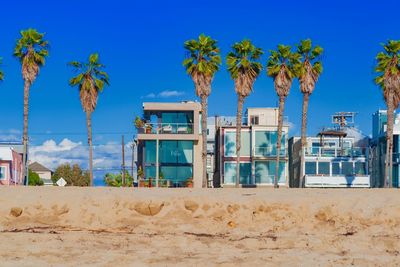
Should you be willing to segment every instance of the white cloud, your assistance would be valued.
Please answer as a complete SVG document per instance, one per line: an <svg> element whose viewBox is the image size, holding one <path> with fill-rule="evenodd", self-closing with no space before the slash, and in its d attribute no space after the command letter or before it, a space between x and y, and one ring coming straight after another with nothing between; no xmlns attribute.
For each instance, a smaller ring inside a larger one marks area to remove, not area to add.
<svg viewBox="0 0 400 267"><path fill-rule="evenodd" d="M182 91L172 90L165 90L158 93L150 93L143 97L141 98L164 98L177 97L181 96L185 94L186 93Z"/></svg>
<svg viewBox="0 0 400 267"><path fill-rule="evenodd" d="M30 161L32 162L36 161L53 170L54 170L61 164L65 163L78 164L84 169L88 169L88 144L80 142L75 142L66 138L59 143L57 143L52 139L44 141L42 144L30 147L29 152ZM121 144L117 142L108 142L103 144L98 144L93 146L93 163L95 179L102 180L106 172L119 172L122 163ZM132 155L130 143L125 145L125 163L127 167L130 170Z"/></svg>

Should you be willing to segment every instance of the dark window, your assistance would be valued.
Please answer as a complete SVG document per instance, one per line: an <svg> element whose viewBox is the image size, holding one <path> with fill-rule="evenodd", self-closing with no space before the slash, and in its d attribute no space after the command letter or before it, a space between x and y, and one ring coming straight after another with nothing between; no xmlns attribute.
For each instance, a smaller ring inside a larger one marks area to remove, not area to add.
<svg viewBox="0 0 400 267"><path fill-rule="evenodd" d="M250 117L251 121L251 125L259 125L259 116L252 116Z"/></svg>
<svg viewBox="0 0 400 267"><path fill-rule="evenodd" d="M305 174L311 175L315 175L316 173L316 162L306 162L305 165Z"/></svg>

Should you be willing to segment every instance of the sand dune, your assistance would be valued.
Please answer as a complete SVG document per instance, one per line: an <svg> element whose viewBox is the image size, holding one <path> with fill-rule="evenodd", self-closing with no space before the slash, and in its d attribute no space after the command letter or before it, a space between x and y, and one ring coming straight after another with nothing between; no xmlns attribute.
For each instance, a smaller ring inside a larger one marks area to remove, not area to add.
<svg viewBox="0 0 400 267"><path fill-rule="evenodd" d="M235 266L334 266L343 265L374 266L379 265L400 266L400 190L374 190L338 189L334 190L258 189L228 189L200 190L178 189L64 188L43 188L2 187L0 191L0 261L2 266L90 265L109 266L198 266L202 265Z"/></svg>

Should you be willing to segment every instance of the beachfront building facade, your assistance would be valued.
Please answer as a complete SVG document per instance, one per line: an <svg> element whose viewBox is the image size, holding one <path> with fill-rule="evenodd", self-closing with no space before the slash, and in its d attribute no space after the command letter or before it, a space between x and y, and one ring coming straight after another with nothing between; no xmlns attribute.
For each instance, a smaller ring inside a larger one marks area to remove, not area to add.
<svg viewBox="0 0 400 267"><path fill-rule="evenodd" d="M288 160L287 145L289 126L286 118L284 121L281 150L277 152L276 145L277 142L278 108L248 108L246 112L241 131L240 170L240 185L243 187L250 187L273 186L275 174L277 153L280 153L280 157L278 181L279 185L284 186L288 186ZM235 186L236 178L236 163L237 159L236 152L236 125L221 125L217 131L217 146L216 153L218 154L216 162L216 172L214 185L224 187L230 187Z"/></svg>
<svg viewBox="0 0 400 267"><path fill-rule="evenodd" d="M218 187L218 184L213 183L218 180L215 176L219 174L218 153L217 149L220 147L219 146L217 135L218 129L223 126L232 126L236 125L236 116L220 116L216 115L216 116L207 118L207 172L209 184L210 187Z"/></svg>
<svg viewBox="0 0 400 267"><path fill-rule="evenodd" d="M201 107L199 103L186 101L179 103L143 103L143 127L139 128L137 136L138 146L138 167L142 172L139 182L139 186L166 187L202 187L202 143L200 122L201 118Z"/></svg>
<svg viewBox="0 0 400 267"><path fill-rule="evenodd" d="M23 171L22 155L23 147L21 143L0 142L0 185L23 185L24 182Z"/></svg>
<svg viewBox="0 0 400 267"><path fill-rule="evenodd" d="M386 149L386 140L387 118L387 110L379 110L372 114L372 129L371 152L371 165L372 169L371 173L373 185L376 187L385 187L385 171ZM393 155L392 178L392 187L399 187L400 171L400 114L395 114L395 118L393 130Z"/></svg>
<svg viewBox="0 0 400 267"><path fill-rule="evenodd" d="M332 121L336 126L322 131L315 137L307 137L307 146L301 151L301 137L292 137L289 141L290 167L290 187L371 187L371 179L369 171L369 138L363 135L357 128L353 127L355 113L349 112L340 112L332 115ZM304 159L302 162L301 153L303 153ZM302 179L303 184L299 184Z"/></svg>

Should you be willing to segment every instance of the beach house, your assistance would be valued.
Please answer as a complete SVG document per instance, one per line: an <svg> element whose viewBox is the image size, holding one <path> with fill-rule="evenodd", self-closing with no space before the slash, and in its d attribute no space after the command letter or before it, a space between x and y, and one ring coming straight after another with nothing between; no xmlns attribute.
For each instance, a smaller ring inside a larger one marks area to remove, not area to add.
<svg viewBox="0 0 400 267"><path fill-rule="evenodd" d="M337 112L332 117L333 127L324 129L318 133L316 137L307 137L307 143L305 148L301 150L301 137L293 137L289 139L290 177L290 187L371 187L371 180L369 172L369 138L361 133L354 125L355 112ZM304 160L300 157L303 152ZM299 184L301 180L304 184Z"/></svg>
<svg viewBox="0 0 400 267"><path fill-rule="evenodd" d="M23 147L21 143L0 142L0 185L22 185L24 181L23 176L23 170L22 155Z"/></svg>
<svg viewBox="0 0 400 267"><path fill-rule="evenodd" d="M280 152L278 152L276 147L277 140L278 118L278 108L248 108L246 112L241 131L240 170L240 184L242 187L273 186L276 168L276 159L277 153L280 153L280 157L278 181L279 185L284 186L288 186L288 159L287 146L289 125L286 117L284 121ZM236 163L237 159L236 152L236 123L229 125L221 125L217 131L217 146L216 153L218 154L216 164L215 184L224 187L231 187L235 185L236 177Z"/></svg>
<svg viewBox="0 0 400 267"><path fill-rule="evenodd" d="M201 120L201 105L196 102L186 101L177 103L152 103L148 102L143 104L143 115L140 122L135 124L137 128L138 152L138 166L142 171L138 186L169 187L202 187L202 144L200 120Z"/></svg>

